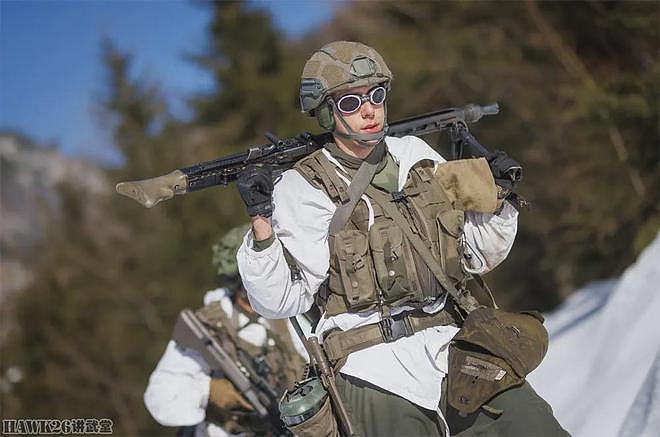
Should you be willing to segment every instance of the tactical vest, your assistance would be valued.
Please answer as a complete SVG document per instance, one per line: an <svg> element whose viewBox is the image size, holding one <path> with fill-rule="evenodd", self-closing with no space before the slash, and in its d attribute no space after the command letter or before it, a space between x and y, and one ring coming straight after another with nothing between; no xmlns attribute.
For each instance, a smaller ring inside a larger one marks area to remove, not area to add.
<svg viewBox="0 0 660 437"><path fill-rule="evenodd" d="M320 291L321 298L317 303L324 308L328 316L349 312L354 313L377 309L384 310L403 305L420 308L445 293L427 266L405 237L401 227L408 226L421 237L451 280L461 284L468 278L461 266L464 212L453 209L446 192L433 178L435 163L431 160L422 160L415 164L409 172L403 190L391 194L383 192L377 199L367 193L373 212L373 223L369 226L370 219L369 208L363 200L358 203L343 231L337 234L331 246L329 275L326 292ZM356 170L348 169L344 172L331 163L322 148L297 162L294 167L311 185L325 192L338 207L348 201L348 186L337 171L350 181ZM379 204L384 198L395 203L407 221L403 224L389 216Z"/></svg>
<svg viewBox="0 0 660 437"><path fill-rule="evenodd" d="M287 320L268 320L270 328L266 328L268 341L262 346L258 346L246 341L239 337L240 329L237 325L237 317L229 318L219 302L213 302L195 312L227 353L236 362L240 362L258 372L264 372L263 377L279 396L300 377L305 366L305 362L297 352L291 340L287 325ZM222 411L209 402L206 413L206 420L215 423L226 431L233 434L248 433L252 435L265 435L268 430L263 422L257 415L244 415L238 416L228 411ZM251 356L254 360L241 359L241 355L246 353ZM251 323L258 323L255 316L246 327ZM233 316L238 314L238 310L234 308Z"/></svg>
<svg viewBox="0 0 660 437"><path fill-rule="evenodd" d="M265 364L270 370L267 378L271 386L278 388L278 394L283 393L286 388L294 382L304 367L304 362L293 346L287 326L287 320L268 320L269 328L265 327L268 341L261 347L244 340L238 335L241 329L237 325L237 320L229 318L219 302L213 302L196 311L196 314L210 330L226 351L233 359L240 360L239 351L244 351L252 357ZM249 323L258 323L255 316ZM234 313L237 314L238 310L234 307Z"/></svg>

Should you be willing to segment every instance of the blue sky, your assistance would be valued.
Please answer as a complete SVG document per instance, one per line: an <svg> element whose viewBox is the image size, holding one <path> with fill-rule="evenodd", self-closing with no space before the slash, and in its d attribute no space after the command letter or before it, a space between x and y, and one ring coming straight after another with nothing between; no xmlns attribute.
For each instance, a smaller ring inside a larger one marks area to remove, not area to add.
<svg viewBox="0 0 660 437"><path fill-rule="evenodd" d="M197 52L206 45L206 28L210 15L204 6L185 1L26 1L0 0L0 128L16 130L41 143L55 144L68 155L80 155L103 161L116 160L107 131L94 107L103 91L104 73L101 61L100 42L105 35L121 49L133 54L133 74L160 84L175 112L184 116L183 97L211 86L210 78L201 70L183 59L184 53ZM290 37L297 37L331 17L334 5L329 1L282 0L265 2L251 1L252 6L268 9L273 15L276 25L285 30Z"/></svg>

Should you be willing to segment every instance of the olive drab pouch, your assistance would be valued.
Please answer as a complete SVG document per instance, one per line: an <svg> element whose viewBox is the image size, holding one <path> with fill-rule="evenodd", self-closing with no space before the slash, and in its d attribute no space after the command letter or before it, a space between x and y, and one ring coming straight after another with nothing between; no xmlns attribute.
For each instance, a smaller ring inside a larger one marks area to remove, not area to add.
<svg viewBox="0 0 660 437"><path fill-rule="evenodd" d="M465 320L460 330L453 339L449 349L448 403L460 412L468 414L474 412L496 395L511 387L522 383L527 375L540 364L547 351L548 343L548 335L543 325L543 317L537 312L512 313L493 308L481 307L471 312Z"/></svg>
<svg viewBox="0 0 660 437"><path fill-rule="evenodd" d="M350 312L365 308L374 303L376 299L376 286L369 248L368 235L358 230L344 230L335 235L334 248L334 253L338 261L338 272L330 277L330 287L342 291L345 298L346 305Z"/></svg>
<svg viewBox="0 0 660 437"><path fill-rule="evenodd" d="M377 282L387 303L392 303L412 296L419 286L414 282L417 278L411 249L408 242L404 237L402 230L391 221L375 223L369 231L369 242L374 264Z"/></svg>
<svg viewBox="0 0 660 437"><path fill-rule="evenodd" d="M460 252L461 246L457 242L463 233L464 221L464 212L459 210L452 210L440 211L436 218L436 223L438 227L438 233L440 241L440 258L443 269L448 276L456 280L460 280L464 275L460 262L462 255Z"/></svg>

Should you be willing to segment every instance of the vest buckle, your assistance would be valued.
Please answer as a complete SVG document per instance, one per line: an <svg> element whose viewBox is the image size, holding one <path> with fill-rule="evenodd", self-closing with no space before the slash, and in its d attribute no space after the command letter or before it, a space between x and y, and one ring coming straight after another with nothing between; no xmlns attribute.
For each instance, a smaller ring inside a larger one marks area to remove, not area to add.
<svg viewBox="0 0 660 437"><path fill-rule="evenodd" d="M394 202L402 202L407 201L408 195L402 190L394 192L391 193L393 203Z"/></svg>
<svg viewBox="0 0 660 437"><path fill-rule="evenodd" d="M384 318L379 322L380 329L385 343L390 343L404 337L408 337L414 335L414 330L407 314L404 313Z"/></svg>

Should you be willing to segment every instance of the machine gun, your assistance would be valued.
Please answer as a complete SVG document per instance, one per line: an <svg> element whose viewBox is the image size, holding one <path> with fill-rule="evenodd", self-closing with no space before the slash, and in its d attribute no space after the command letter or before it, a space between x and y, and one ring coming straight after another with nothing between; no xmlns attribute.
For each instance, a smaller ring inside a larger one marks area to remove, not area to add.
<svg viewBox="0 0 660 437"><path fill-rule="evenodd" d="M245 353L239 352L239 361L233 360L193 311L187 309L180 312L175 326L173 338L178 345L195 350L203 356L211 369L224 375L250 404L254 409L254 414L257 414L275 436L286 436L290 434L280 419L278 405L278 393L270 385L265 377L264 364Z"/></svg>
<svg viewBox="0 0 660 437"><path fill-rule="evenodd" d="M118 193L134 199L144 206L150 208L162 201L170 199L176 195L185 194L218 185L225 185L237 179L239 173L249 164L257 164L271 166L274 180L290 168L300 159L321 148L332 139L331 133L315 134L305 132L294 137L281 139L270 133L265 134L270 144L251 147L246 151L176 170L166 175L143 180L117 183L116 188ZM452 159L459 159L463 157L482 157L488 155L488 150L481 146L467 130L468 123L475 123L485 115L493 115L500 111L497 103L484 106L471 104L463 108L448 108L391 123L388 130L388 135L398 137L409 135L423 135L451 128L450 136L452 143ZM512 174L511 178L516 181L520 179L520 174Z"/></svg>

